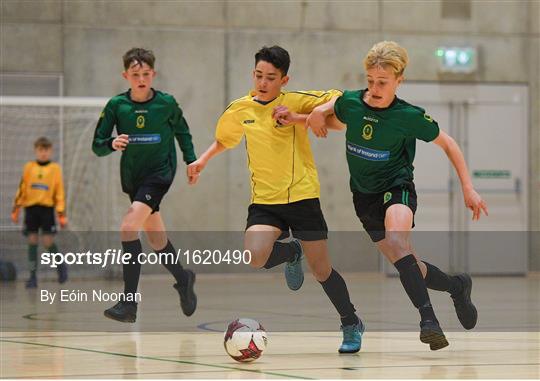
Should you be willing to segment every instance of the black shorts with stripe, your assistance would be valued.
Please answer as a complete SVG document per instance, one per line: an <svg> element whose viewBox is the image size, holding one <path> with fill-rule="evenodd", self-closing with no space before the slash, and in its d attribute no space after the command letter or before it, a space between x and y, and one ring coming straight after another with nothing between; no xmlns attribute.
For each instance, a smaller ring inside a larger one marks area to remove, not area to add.
<svg viewBox="0 0 540 381"><path fill-rule="evenodd" d="M408 206L412 211L414 216L417 208L417 195L415 189L414 183L410 182L392 188L383 192L371 194L359 192L353 192L353 201L356 213L373 242L378 242L385 238L385 227L384 223L386 211L391 205L398 204L402 204ZM414 226L414 218L413 219L413 228Z"/></svg>

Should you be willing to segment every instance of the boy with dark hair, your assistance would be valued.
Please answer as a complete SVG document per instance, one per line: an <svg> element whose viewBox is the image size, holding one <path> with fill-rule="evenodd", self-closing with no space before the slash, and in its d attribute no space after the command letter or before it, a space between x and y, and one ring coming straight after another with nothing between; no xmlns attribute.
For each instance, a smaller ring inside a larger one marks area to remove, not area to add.
<svg viewBox="0 0 540 381"><path fill-rule="evenodd" d="M129 90L112 98L105 107L97 124L92 145L92 149L97 156L104 156L116 151L121 151L122 155L120 167L122 190L129 195L132 204L123 218L121 226L122 247L125 253L132 253L132 262L123 266L124 292L127 301L122 301L104 312L106 317L123 322L135 322L137 309L135 294L137 290L141 268L138 255L143 251L138 234L142 228L145 232L150 246L157 252L176 253L175 249L168 239L159 209L160 202L169 189L175 176L177 163L175 145L175 137L182 151L184 161L188 164L196 160L190 132L182 111L173 96L154 89L150 87L156 74L154 70L155 58L151 51L134 47L123 56L124 69L123 76L130 84ZM187 316L191 316L196 309L197 299L194 291L195 273L185 269L178 263L163 264L176 280L174 287L179 294L182 311ZM118 136L111 136L115 126Z"/></svg>
<svg viewBox="0 0 540 381"><path fill-rule="evenodd" d="M303 282L302 258L304 253L314 276L321 285L341 317L343 339L339 353L354 353L360 350L364 326L355 313L355 308L351 302L345 281L331 266L327 245L327 227L319 202L320 188L317 172L306 130L302 125L281 125L273 119L273 114L283 106L300 113L307 113L342 92L334 91L281 92L289 79L287 75L290 62L288 51L278 46L262 48L255 56L255 68L253 72L254 89L245 97L233 101L224 112L217 123L215 141L199 159L188 166L188 176L197 176L214 156L237 145L245 135L251 181L252 197L248 212L244 246L252 255L251 267L269 269L285 262L285 277L290 290L298 290ZM289 242L279 242L278 238L290 229L295 238Z"/></svg>
<svg viewBox="0 0 540 381"><path fill-rule="evenodd" d="M59 164L51 161L52 153L52 143L47 137L40 137L35 141L34 146L36 160L25 164L20 184L15 197L11 218L13 222L17 224L21 207L25 209L24 227L23 232L28 238L28 256L30 272L30 276L26 283L27 288L37 288L38 242L40 228L42 235L42 243L48 252L58 252L58 248L54 242L54 236L56 232L55 217L55 209L58 216L58 221L63 229L67 224L67 218L65 212L65 205L64 188L61 168ZM59 283L64 283L67 279L67 267L63 262L57 269Z"/></svg>

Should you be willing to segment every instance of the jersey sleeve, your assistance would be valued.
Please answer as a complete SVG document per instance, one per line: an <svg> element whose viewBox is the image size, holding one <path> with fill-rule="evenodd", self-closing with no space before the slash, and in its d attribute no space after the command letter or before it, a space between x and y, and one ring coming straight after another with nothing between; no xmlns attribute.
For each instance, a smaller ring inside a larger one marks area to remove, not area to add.
<svg viewBox="0 0 540 381"><path fill-rule="evenodd" d="M325 103L329 102L332 98L336 97L340 97L342 95L342 91L333 89L326 91L295 91L289 93L295 95L294 100L296 104L294 107L296 111L301 114L308 114L312 112L314 108Z"/></svg>
<svg viewBox="0 0 540 381"><path fill-rule="evenodd" d="M239 121L237 117L237 108L233 103L227 108L218 120L215 133L215 139L224 146L229 149L234 147L240 143L244 134L244 130L243 126Z"/></svg>
<svg viewBox="0 0 540 381"><path fill-rule="evenodd" d="M23 168L23 171L19 185L19 186L16 193L14 201L14 208L18 208L22 206L24 203L26 194L25 196L26 183L28 182L28 178L31 164L27 162Z"/></svg>
<svg viewBox="0 0 540 381"><path fill-rule="evenodd" d="M55 182L54 197L53 195L55 208L58 213L65 213L65 195L63 178L62 171L60 165L56 165Z"/></svg>
<svg viewBox="0 0 540 381"><path fill-rule="evenodd" d="M439 127L437 122L420 107L415 107L414 111L410 115L407 127L407 135L414 138L422 140L426 142L430 142L437 138L439 134Z"/></svg>
<svg viewBox="0 0 540 381"><path fill-rule="evenodd" d="M171 124L172 124L175 137L178 143L183 155L183 160L186 164L190 164L196 160L196 157L192 140L192 136L190 132L188 124L183 115L183 112L175 100L173 100L173 113L171 119Z"/></svg>
<svg viewBox="0 0 540 381"><path fill-rule="evenodd" d="M113 129L116 124L116 117L113 103L111 99L101 113L96 127L92 144L92 151L98 156L105 156L113 152L112 143L115 138L111 136Z"/></svg>
<svg viewBox="0 0 540 381"><path fill-rule="evenodd" d="M337 99L334 105L334 113L337 119L342 123L346 124L350 121L349 117L350 113L350 103L351 91L345 91L342 96Z"/></svg>

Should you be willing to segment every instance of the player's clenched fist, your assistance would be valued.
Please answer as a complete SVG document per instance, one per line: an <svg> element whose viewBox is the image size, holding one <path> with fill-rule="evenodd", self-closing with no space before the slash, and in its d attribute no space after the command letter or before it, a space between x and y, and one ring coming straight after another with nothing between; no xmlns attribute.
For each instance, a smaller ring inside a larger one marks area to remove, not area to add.
<svg viewBox="0 0 540 381"><path fill-rule="evenodd" d="M115 150L123 151L126 147L129 142L129 136L125 134L121 134L114 139L112 143L112 148Z"/></svg>
<svg viewBox="0 0 540 381"><path fill-rule="evenodd" d="M11 219L14 224L17 224L19 219L20 209L19 207L14 207L11 214Z"/></svg>
<svg viewBox="0 0 540 381"><path fill-rule="evenodd" d="M58 221L60 225L61 228L63 229L67 227L68 221L67 217L65 213L60 212L56 215L58 216Z"/></svg>
<svg viewBox="0 0 540 381"><path fill-rule="evenodd" d="M192 163L187 166L187 172L188 182L190 185L194 184L198 181L200 174L205 167L206 165L206 161L200 158L199 159Z"/></svg>

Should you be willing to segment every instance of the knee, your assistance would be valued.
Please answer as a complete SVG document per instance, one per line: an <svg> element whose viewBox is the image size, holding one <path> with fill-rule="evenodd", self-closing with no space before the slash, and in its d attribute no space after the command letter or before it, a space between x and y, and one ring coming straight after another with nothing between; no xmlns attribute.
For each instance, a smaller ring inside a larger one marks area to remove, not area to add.
<svg viewBox="0 0 540 381"><path fill-rule="evenodd" d="M249 264L252 268L259 269L263 268L266 263L268 259L268 250L266 250L262 248L246 248L246 250L249 250L251 254L251 259Z"/></svg>
<svg viewBox="0 0 540 381"><path fill-rule="evenodd" d="M327 280L330 275L332 271L332 267L328 264L318 264L311 266L311 268L312 274L318 282L323 282Z"/></svg>
<svg viewBox="0 0 540 381"><path fill-rule="evenodd" d="M38 243L38 236L36 234L32 234L28 236L28 244L33 245L37 245Z"/></svg>
<svg viewBox="0 0 540 381"><path fill-rule="evenodd" d="M128 219L124 219L121 224L121 225L120 229L122 233L138 233L139 227L137 224L132 221L131 221Z"/></svg>
<svg viewBox="0 0 540 381"><path fill-rule="evenodd" d="M389 250L394 254L405 254L409 249L409 244L407 240L402 237L398 234L387 234L386 237L386 245Z"/></svg>
<svg viewBox="0 0 540 381"><path fill-rule="evenodd" d="M48 249L52 246L54 242L52 238L43 238L42 240L42 244L44 248Z"/></svg>

